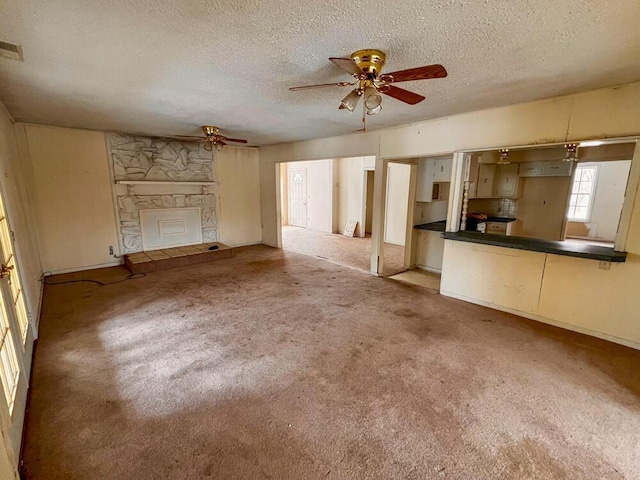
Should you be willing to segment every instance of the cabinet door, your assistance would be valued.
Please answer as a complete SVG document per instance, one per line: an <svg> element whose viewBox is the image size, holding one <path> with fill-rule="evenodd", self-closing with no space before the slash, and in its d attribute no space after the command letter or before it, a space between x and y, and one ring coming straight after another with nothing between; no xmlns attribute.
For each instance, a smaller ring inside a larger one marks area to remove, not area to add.
<svg viewBox="0 0 640 480"><path fill-rule="evenodd" d="M501 165L499 172L496 189L496 195L499 197L515 197L517 189L518 169L518 164L509 164L507 165Z"/></svg>
<svg viewBox="0 0 640 480"><path fill-rule="evenodd" d="M507 223L499 222L486 222L486 233L488 233L506 235L507 231Z"/></svg>
<svg viewBox="0 0 640 480"><path fill-rule="evenodd" d="M427 231L423 230L419 230L418 235L416 255L416 265L425 267L427 264L428 237Z"/></svg>
<svg viewBox="0 0 640 480"><path fill-rule="evenodd" d="M418 159L417 176L416 202L432 202L434 165L434 160Z"/></svg>
<svg viewBox="0 0 640 480"><path fill-rule="evenodd" d="M536 161L538 162L525 162L520 164L519 173L520 176L538 176L542 175L542 162Z"/></svg>
<svg viewBox="0 0 640 480"><path fill-rule="evenodd" d="M478 179L476 195L478 197L492 197L494 192L493 192L495 172L496 164L480 164L478 172Z"/></svg>
<svg viewBox="0 0 640 480"><path fill-rule="evenodd" d="M434 162L434 174L433 178L435 182L450 182L451 178L451 169L452 159L436 159Z"/></svg>
<svg viewBox="0 0 640 480"><path fill-rule="evenodd" d="M572 168L573 162L557 161L552 161L550 162L544 162L542 168L542 175L549 176L570 176Z"/></svg>

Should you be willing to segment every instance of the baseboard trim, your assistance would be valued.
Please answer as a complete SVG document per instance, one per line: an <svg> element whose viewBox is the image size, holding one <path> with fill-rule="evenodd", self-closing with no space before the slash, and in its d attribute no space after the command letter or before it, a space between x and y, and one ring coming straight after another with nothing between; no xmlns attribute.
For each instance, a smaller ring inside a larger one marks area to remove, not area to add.
<svg viewBox="0 0 640 480"><path fill-rule="evenodd" d="M443 270L430 267L418 265L417 264L416 268L432 273L439 274L441 274Z"/></svg>
<svg viewBox="0 0 640 480"><path fill-rule="evenodd" d="M119 258L112 262L101 264L86 266L78 267L74 267L66 269L53 270L45 272L53 275L78 272L82 271L91 270L116 266L124 265L124 259Z"/></svg>
<svg viewBox="0 0 640 480"><path fill-rule="evenodd" d="M570 324L526 312L473 298L442 290L440 290L441 295L490 308L519 316L568 330L587 335L635 349L640 351L640 343L630 340Z"/></svg>

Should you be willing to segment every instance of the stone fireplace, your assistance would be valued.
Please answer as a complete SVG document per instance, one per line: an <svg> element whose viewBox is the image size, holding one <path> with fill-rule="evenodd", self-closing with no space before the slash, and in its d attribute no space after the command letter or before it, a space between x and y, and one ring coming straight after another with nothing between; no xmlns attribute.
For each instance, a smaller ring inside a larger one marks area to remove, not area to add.
<svg viewBox="0 0 640 480"><path fill-rule="evenodd" d="M217 241L217 194L212 156L200 143L182 142L171 139L155 138L134 135L108 134L109 153L114 183L114 192L121 250L125 254L156 248ZM150 241L149 228L161 238ZM141 216L147 229L143 238L143 226ZM199 216L198 221L193 220L194 212ZM194 232L194 226L199 230Z"/></svg>

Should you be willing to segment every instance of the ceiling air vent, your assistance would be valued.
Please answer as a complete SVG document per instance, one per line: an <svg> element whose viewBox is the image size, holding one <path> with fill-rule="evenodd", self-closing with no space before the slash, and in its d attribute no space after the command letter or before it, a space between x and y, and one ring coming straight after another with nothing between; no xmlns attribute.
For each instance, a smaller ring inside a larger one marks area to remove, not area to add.
<svg viewBox="0 0 640 480"><path fill-rule="evenodd" d="M11 43L0 40L0 56L8 58L15 60L22 61L23 59L22 49L21 45Z"/></svg>

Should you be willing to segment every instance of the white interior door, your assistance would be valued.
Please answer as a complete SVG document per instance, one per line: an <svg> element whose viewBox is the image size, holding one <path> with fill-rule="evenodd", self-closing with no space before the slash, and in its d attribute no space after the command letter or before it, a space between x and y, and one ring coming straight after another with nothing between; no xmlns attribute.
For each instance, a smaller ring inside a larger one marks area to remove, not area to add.
<svg viewBox="0 0 640 480"><path fill-rule="evenodd" d="M411 168L409 164L393 163L389 163L387 173L386 205L384 239L385 243L387 243L404 246L406 237L407 227L408 204Z"/></svg>
<svg viewBox="0 0 640 480"><path fill-rule="evenodd" d="M289 168L289 225L307 228L307 174L306 169L295 169Z"/></svg>

